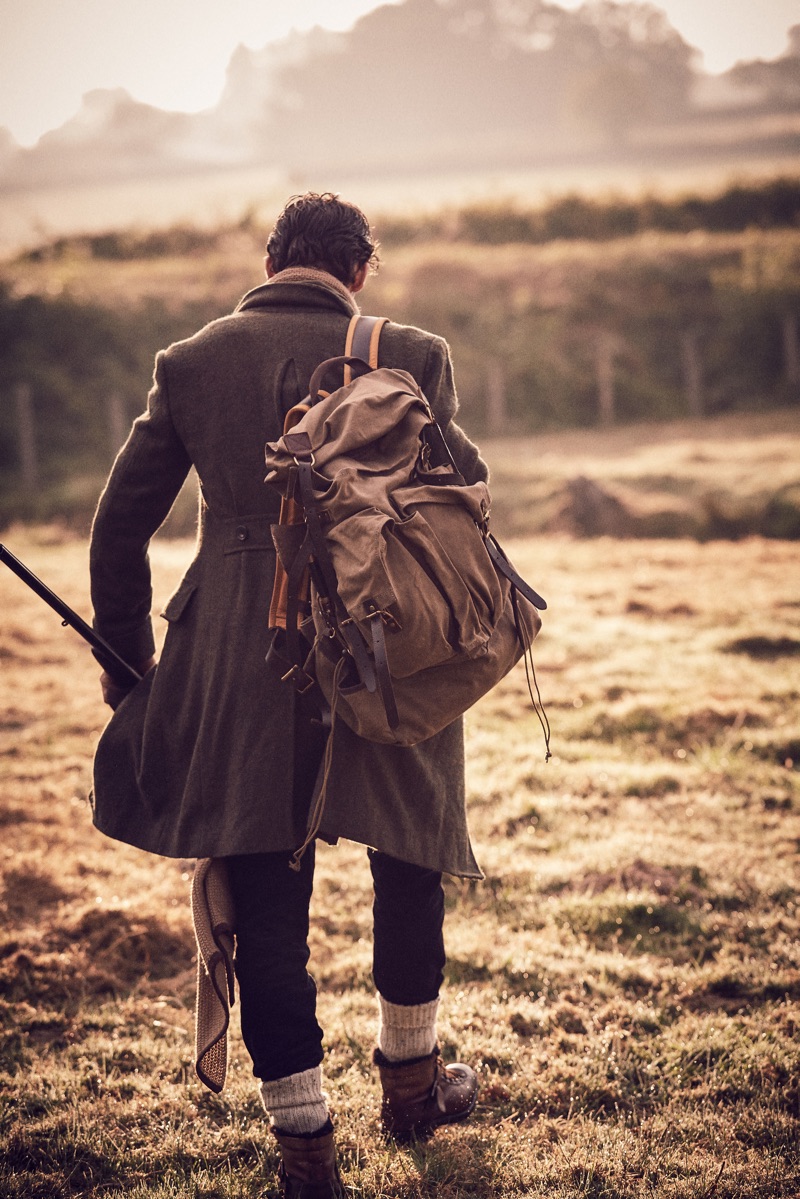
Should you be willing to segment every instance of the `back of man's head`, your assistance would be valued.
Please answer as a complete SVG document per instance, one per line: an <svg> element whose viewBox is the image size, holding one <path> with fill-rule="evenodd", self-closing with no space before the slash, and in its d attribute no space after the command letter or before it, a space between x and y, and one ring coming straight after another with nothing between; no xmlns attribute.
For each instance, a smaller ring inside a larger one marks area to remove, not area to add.
<svg viewBox="0 0 800 1199"><path fill-rule="evenodd" d="M377 265L377 243L372 236L367 218L359 208L331 193L309 193L290 198L278 218L268 240L267 249L275 273L290 267L310 267L327 271L347 286L352 284L359 269L366 264Z"/></svg>

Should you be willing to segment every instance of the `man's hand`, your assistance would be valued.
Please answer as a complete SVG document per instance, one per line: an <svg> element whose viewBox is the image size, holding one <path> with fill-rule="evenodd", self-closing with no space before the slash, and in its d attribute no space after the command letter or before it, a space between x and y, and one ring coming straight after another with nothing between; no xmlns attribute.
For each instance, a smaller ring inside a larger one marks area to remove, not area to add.
<svg viewBox="0 0 800 1199"><path fill-rule="evenodd" d="M118 684L108 672L104 671L100 677L100 681L104 702L114 710L116 709L132 688ZM156 659L153 655L145 662L134 666L138 673L143 676L156 664Z"/></svg>

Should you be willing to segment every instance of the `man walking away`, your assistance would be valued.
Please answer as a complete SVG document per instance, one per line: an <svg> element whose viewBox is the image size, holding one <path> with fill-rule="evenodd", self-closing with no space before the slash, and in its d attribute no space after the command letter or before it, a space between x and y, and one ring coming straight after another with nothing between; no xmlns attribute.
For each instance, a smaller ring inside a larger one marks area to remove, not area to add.
<svg viewBox="0 0 800 1199"><path fill-rule="evenodd" d="M278 494L264 484L264 444L281 436L286 411L305 397L315 366L343 353L347 328L377 252L368 222L359 209L328 192L290 199L269 235L265 282L248 293L233 312L159 354L147 407L117 458L98 506L91 543L91 577L96 629L146 677L129 693L104 674L103 696L115 711L95 755L95 825L111 836L156 854L222 861L233 906L243 1036L282 1157L284 1196L313 1199L343 1196L322 1076L323 1050L307 941L314 866L313 843L292 870L291 856L303 842L324 740L315 706L264 665L270 639L266 617L277 564L270 530L279 518ZM423 744L407 749L367 742L337 723L321 836L332 841L341 836L367 844L374 885L374 978L380 1011L375 1061L383 1094L381 1119L385 1133L400 1140L429 1135L438 1125L466 1119L475 1105L478 1080L468 1065L444 1065L437 1049L436 1018L444 967L442 872L480 878L469 840L464 809L463 731L460 719ZM380 365L407 370L422 387L467 483L488 477L477 449L454 421L457 402L447 344L429 332L388 322L380 339ZM155 667L148 547L193 465L201 482L196 556L162 614L169 625L160 661Z"/></svg>

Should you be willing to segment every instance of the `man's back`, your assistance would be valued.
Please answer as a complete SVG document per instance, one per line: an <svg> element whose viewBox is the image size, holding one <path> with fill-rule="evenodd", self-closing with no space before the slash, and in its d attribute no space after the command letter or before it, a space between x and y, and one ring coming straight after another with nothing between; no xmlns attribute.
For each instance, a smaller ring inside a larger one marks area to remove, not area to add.
<svg viewBox="0 0 800 1199"><path fill-rule="evenodd" d="M342 355L349 319L358 310L351 292L324 272L288 270L248 294L235 312L159 355L147 416L138 420L111 477L97 514L92 543L93 596L98 630L130 661L141 661L153 652L147 542L166 514L191 465L197 469L202 494L196 556L163 613L170 629L156 676L144 682L105 733L95 761L96 824L108 834L168 856L198 857L295 847L304 839L304 807L285 802L298 768L290 741L294 697L264 665L269 643L267 612L276 567L271 528L280 513L277 492L265 485L264 445L281 434L285 412L306 396L311 373L326 358ZM336 760L326 812L326 832L343 835L464 874L476 874L463 815L463 763L460 728L452 728L401 760L344 729L337 735ZM460 469L470 482L486 476L476 448L451 420L457 405L446 343L423 330L388 323L381 337L380 363L408 370L420 383L450 443ZM437 827L447 809L446 836L433 839L425 821ZM420 819L409 820L408 803L420 808Z"/></svg>
<svg viewBox="0 0 800 1199"><path fill-rule="evenodd" d="M129 692L104 675L104 697L115 709L94 757L95 824L113 837L166 856L222 859L219 874L227 879L234 922L242 1033L279 1148L284 1199L344 1199L322 1079L322 1031L315 1017L315 984L307 971L309 911L314 865L313 844L293 868L291 854L303 842L325 741L313 696L298 696L264 662L270 643L268 608L276 571L271 529L278 512L276 493L264 485L264 444L280 436L284 413L304 395L318 362L343 353L346 330L377 248L364 213L329 192L290 199L270 235L266 265L269 282L246 296L236 313L159 355L147 413L138 420L112 471L96 515L91 552L92 588L97 628L145 677ZM375 896L373 976L381 1009L377 1046L385 1132L399 1139L430 1134L437 1125L467 1119L475 1104L478 1078L468 1066L443 1066L436 1044L436 1014L444 962L442 871L479 878L465 822L462 726L458 720L421 745L406 749L367 742L342 725L334 739L322 836L345 836L369 846ZM421 385L468 481L486 477L477 450L453 423L456 401L446 343L420 330L388 325L382 339L381 364L408 370ZM162 614L169 624L160 661L155 666L148 547L193 464L201 481L200 524L195 557Z"/></svg>

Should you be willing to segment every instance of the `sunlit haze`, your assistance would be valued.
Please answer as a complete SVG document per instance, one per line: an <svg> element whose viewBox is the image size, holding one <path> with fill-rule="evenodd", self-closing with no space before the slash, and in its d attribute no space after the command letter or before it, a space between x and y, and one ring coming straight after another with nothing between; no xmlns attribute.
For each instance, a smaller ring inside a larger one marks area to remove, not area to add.
<svg viewBox="0 0 800 1199"><path fill-rule="evenodd" d="M318 24L335 31L349 28L359 16L377 6L373 0L225 0L109 0L0 0L3 33L0 39L0 126L5 125L21 144L33 144L41 134L61 124L77 111L84 93L95 88L126 88L136 99L165 109L192 112L214 105L223 89L226 67L238 43L257 49L296 30L307 30Z"/></svg>
<svg viewBox="0 0 800 1199"><path fill-rule="evenodd" d="M95 88L126 88L136 99L166 109L191 112L215 105L224 84L226 66L238 43L257 49L296 30L306 30L318 24L330 29L347 29L362 14L377 6L375 0L226 0L224 5L214 0L37 0L0 0L2 35L0 42L0 126L6 126L20 144L33 144L41 134L62 124L79 109L82 94ZM720 73L739 59L774 58L785 50L787 28L800 20L800 0L663 0L661 6L684 38L702 52L705 70ZM581 0L561 0L563 8L576 8Z"/></svg>

